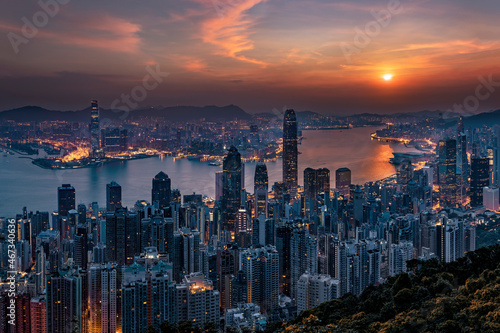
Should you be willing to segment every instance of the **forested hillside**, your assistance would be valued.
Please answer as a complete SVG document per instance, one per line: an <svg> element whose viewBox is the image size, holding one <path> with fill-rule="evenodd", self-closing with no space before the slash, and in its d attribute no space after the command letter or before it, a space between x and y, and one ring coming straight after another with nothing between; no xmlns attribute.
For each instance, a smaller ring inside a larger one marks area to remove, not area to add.
<svg viewBox="0 0 500 333"><path fill-rule="evenodd" d="M491 247L480 249L453 263L442 264L435 260L423 262L414 260L409 263L414 274L404 273L392 278L382 285L369 287L359 297L347 295L341 299L326 302L315 308L304 312L293 322L269 327L267 331L278 332L453 332L500 332L500 244Z"/></svg>

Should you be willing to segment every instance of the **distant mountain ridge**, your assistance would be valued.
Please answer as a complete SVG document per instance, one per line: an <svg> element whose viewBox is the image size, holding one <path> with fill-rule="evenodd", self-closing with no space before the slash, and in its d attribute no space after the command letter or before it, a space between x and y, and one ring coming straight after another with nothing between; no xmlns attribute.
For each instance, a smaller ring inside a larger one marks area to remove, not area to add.
<svg viewBox="0 0 500 333"><path fill-rule="evenodd" d="M175 106L165 107L161 106L140 108L127 113L121 110L100 109L101 117L113 120L124 119L124 115L133 119L140 117L163 117L175 122L179 122L199 120L211 121L234 120L249 120L256 118L273 119L280 116L281 112L269 112L253 114L248 113L238 106L234 105L221 106L209 105L204 107L194 106ZM82 110L68 110L64 111L56 110L50 110L37 106L26 106L0 112L0 120L12 120L17 122L30 121L61 121L84 122L90 120L90 107ZM389 117L401 119L416 118L414 119L437 118L441 116L449 122L458 121L459 114L452 111L424 110L416 112L391 114L383 114L365 113L345 116L329 115L338 119L353 118L382 117ZM489 112L485 112L463 118L466 126L479 127L486 125L500 124L500 109ZM329 116L311 111L296 111L298 122L325 119Z"/></svg>
<svg viewBox="0 0 500 333"><path fill-rule="evenodd" d="M100 112L101 118L107 118L115 120L119 119L123 119L124 115L133 119L139 116L144 117L165 117L172 121L180 121L199 120L214 121L238 119L239 120L248 120L252 119L252 115L247 113L239 107L234 105L230 105L221 107L211 105L202 107L188 106L159 107L138 109L127 113L122 110L113 110L100 108ZM19 108L0 112L0 120L13 120L18 122L27 121L63 121L84 122L90 119L90 107L83 110L75 111L62 111L50 110L37 106L26 106Z"/></svg>

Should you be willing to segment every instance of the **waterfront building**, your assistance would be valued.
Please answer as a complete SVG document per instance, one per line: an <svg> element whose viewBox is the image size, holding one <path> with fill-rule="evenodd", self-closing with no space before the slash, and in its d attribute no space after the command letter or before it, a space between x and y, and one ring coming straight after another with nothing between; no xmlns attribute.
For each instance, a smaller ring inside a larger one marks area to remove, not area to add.
<svg viewBox="0 0 500 333"><path fill-rule="evenodd" d="M107 184L106 189L106 209L108 212L113 211L117 208L121 207L122 203L122 189L120 185L114 181L110 182L112 183Z"/></svg>
<svg viewBox="0 0 500 333"><path fill-rule="evenodd" d="M59 216L68 216L68 212L75 209L76 205L75 198L75 188L69 184L64 184L60 187L58 187L58 210Z"/></svg>
<svg viewBox="0 0 500 333"><path fill-rule="evenodd" d="M335 175L335 179L336 181L335 186L338 192L342 194L342 196L346 197L347 199L349 196L349 191L351 184L351 170L347 168L340 168L336 170Z"/></svg>
<svg viewBox="0 0 500 333"><path fill-rule="evenodd" d="M157 205L158 209L163 209L170 206L171 198L171 181L169 177L162 170L153 178L152 183L152 204Z"/></svg>

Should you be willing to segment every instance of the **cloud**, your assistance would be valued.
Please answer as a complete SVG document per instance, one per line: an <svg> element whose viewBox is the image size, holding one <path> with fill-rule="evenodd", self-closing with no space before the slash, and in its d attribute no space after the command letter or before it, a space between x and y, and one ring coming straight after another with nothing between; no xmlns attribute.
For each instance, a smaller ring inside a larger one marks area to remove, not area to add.
<svg viewBox="0 0 500 333"><path fill-rule="evenodd" d="M138 36L141 31L141 25L133 23L127 20L107 15L100 15L73 23L73 29L53 34L55 38L56 35L61 43L83 47L104 49L109 51L131 53L139 52L142 39Z"/></svg>
<svg viewBox="0 0 500 333"><path fill-rule="evenodd" d="M246 62L265 66L266 62L246 56L242 53L254 49L254 42L249 37L253 34L252 29L257 22L249 16L247 12L255 6L267 0L252 0L230 1L222 3L219 0L209 1L214 7L214 13L220 14L203 22L201 28L201 38L205 43L209 43L218 47L217 54L232 58Z"/></svg>

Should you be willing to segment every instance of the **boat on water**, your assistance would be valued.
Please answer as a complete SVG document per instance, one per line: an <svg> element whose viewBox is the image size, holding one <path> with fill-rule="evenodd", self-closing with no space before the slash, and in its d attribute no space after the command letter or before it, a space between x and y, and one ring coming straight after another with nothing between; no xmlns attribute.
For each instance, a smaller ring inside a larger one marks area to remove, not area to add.
<svg viewBox="0 0 500 333"><path fill-rule="evenodd" d="M220 166L221 164L221 162L217 161L212 161L208 163L210 166Z"/></svg>

